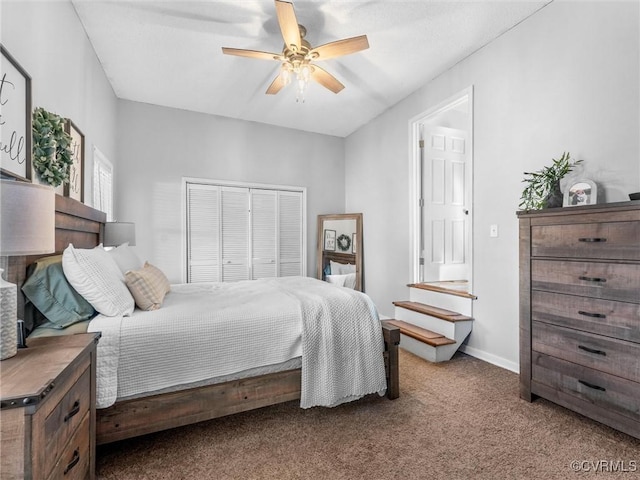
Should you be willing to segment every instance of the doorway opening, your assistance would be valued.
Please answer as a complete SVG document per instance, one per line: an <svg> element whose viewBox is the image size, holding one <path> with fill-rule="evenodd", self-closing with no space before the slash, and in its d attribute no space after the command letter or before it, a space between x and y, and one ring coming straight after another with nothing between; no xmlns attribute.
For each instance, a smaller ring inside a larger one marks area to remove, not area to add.
<svg viewBox="0 0 640 480"><path fill-rule="evenodd" d="M473 191L473 86L464 90L423 113L410 121L411 135L411 221L412 283L431 284L454 290L472 291L473 213L472 207Z"/></svg>

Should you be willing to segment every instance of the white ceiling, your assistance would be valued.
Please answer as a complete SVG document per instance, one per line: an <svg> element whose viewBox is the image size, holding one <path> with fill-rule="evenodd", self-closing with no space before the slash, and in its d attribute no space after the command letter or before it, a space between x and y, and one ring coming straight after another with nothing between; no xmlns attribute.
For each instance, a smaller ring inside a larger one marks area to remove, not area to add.
<svg viewBox="0 0 640 480"><path fill-rule="evenodd" d="M298 21L307 28L307 40L314 46L366 33L371 48L361 52L318 63L346 86L337 95L315 83L309 85L304 103L296 103L294 86L290 85L275 96L264 93L279 70L278 62L222 55L221 46L281 53L283 42L277 22L273 0L175 0L171 1L71 0L118 98L344 137L538 10L550 1L503 0L499 1L474 0L465 2L454 0L397 1L393 0L343 1L293 0Z"/></svg>

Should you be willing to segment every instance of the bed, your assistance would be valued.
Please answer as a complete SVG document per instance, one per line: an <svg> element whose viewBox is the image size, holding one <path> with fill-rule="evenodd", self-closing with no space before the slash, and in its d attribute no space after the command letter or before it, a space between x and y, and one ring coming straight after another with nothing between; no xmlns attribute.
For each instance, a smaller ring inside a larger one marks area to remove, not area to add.
<svg viewBox="0 0 640 480"><path fill-rule="evenodd" d="M227 374L218 375L215 383L193 379L176 390L156 388L151 395L133 393L118 399L107 407L97 409L96 440L98 445L270 405L298 399L303 403L308 392L304 379L304 359L290 354L292 358L282 362L278 361L274 371L246 367L239 375ZM103 213L68 198L56 195L56 252L61 253L71 244L80 249L91 249L100 243L105 218ZM379 351L383 358L384 382L388 399L393 399L399 396L398 357L399 332L397 328L379 321L376 328L381 328L384 348ZM265 288L256 294L266 299L275 294L284 299L289 295L298 295L299 283L316 282L304 287L302 295L310 296L309 289L316 295L324 296L326 287L336 292L344 290L313 279L300 278L278 281L267 280L250 284L255 288ZM9 279L21 286L24 282L27 268L40 257L17 257L9 266ZM285 348L292 350L299 347L285 329L278 331L277 323L261 334L268 334L271 342L277 343L282 336L290 342ZM99 345L98 362L106 359L105 349L108 344L108 327L104 327L104 319L97 318L93 328L99 328L103 335ZM177 298L182 291L191 296L193 290L218 289L222 286L190 284L173 287L173 299ZM118 320L120 330L125 323L131 324L133 316ZM163 315L170 315L173 300L169 300ZM246 312L235 312L241 318L246 317ZM174 312L182 307L173 305ZM101 359L100 345L104 347ZM352 294L361 295L358 291Z"/></svg>

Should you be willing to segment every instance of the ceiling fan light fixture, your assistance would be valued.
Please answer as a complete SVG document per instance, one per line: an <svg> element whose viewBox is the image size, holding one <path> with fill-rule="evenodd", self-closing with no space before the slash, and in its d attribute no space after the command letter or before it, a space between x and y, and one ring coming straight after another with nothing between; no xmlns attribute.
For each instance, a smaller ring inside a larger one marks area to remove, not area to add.
<svg viewBox="0 0 640 480"><path fill-rule="evenodd" d="M338 93L345 87L335 77L319 66L314 66L311 62L318 59L324 60L355 53L370 47L366 35L334 41L314 48L305 38L306 34L306 28L298 23L291 1L285 0L275 0L277 18L284 41L283 50L281 54L242 49L222 47L223 54L262 59L272 59L281 62L281 68L279 73L271 83L265 93L269 95L277 94L282 88L291 83L295 73L297 88L297 102L304 102L304 95L308 84L312 79L334 93Z"/></svg>

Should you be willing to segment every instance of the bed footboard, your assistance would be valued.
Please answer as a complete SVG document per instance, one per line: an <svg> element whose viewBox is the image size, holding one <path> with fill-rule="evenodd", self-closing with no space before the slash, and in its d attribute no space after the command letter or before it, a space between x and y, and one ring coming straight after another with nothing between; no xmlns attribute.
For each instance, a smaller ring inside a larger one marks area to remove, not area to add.
<svg viewBox="0 0 640 480"><path fill-rule="evenodd" d="M399 397L399 369L398 346L400 342L400 329L390 324L386 321L381 321L385 346L385 353L384 351L387 386L387 397L392 400Z"/></svg>
<svg viewBox="0 0 640 480"><path fill-rule="evenodd" d="M96 435L97 444L103 444L211 419L300 398L301 369L287 371L253 377L202 387L137 399L118 402L109 408L97 410ZM400 341L400 328L381 321L385 346L384 356L387 385L387 398L392 399L399 398L398 346Z"/></svg>

